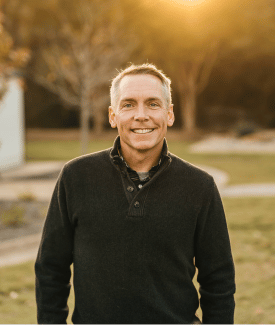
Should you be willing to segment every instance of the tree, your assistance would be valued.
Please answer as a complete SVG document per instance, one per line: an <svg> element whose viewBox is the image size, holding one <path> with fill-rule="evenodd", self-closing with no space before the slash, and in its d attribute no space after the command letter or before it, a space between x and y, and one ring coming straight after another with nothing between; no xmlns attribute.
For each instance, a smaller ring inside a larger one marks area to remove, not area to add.
<svg viewBox="0 0 275 325"><path fill-rule="evenodd" d="M95 128L97 133L101 133L104 120L103 111L107 108L109 100L109 87L110 81L118 69L128 61L130 55L137 46L137 42L131 41L132 36L123 26L124 13L119 6L119 1L115 2L111 0L54 0L47 2L38 2L31 0L23 0L25 6L29 7L31 19L13 18L19 26L27 24L28 38L36 48L35 63L34 60L28 70L36 81L51 91L57 94L68 107L80 107L81 140L82 154L88 153L89 122L91 115L95 120ZM13 15L17 14L18 10L13 10ZM17 6L23 6L21 1Z"/></svg>
<svg viewBox="0 0 275 325"><path fill-rule="evenodd" d="M265 51L275 52L273 39L274 35L274 5L268 0L263 1L257 0L253 2L249 1L207 1L201 2L196 6L189 6L187 1L176 0L172 1L160 0L145 1L141 0L137 8L138 26L137 31L142 34L142 38L147 41L148 57L165 68L176 82L176 87L179 91L182 111L182 124L188 133L192 133L197 128L196 114L197 109L196 104L198 95L204 90L208 83L214 66L220 58L238 51L241 55L241 59L245 61L250 56L256 56Z"/></svg>
<svg viewBox="0 0 275 325"><path fill-rule="evenodd" d="M34 71L34 75L37 81L52 91L58 94L66 104L79 107L81 114L81 124L82 154L87 153L88 149L89 120L92 113L95 119L96 131L101 132L104 119L101 107L106 107L108 95L108 87L111 79L114 75L116 66L118 68L127 61L134 47L132 43L127 43L127 38L121 27L123 15L118 6L112 6L112 1L106 0L81 0L79 3L71 1L70 6L66 3L67 10L62 12L62 1L59 2L53 12L56 16L57 27L47 32L46 43L41 50L47 70L45 74L38 71Z"/></svg>
<svg viewBox="0 0 275 325"><path fill-rule="evenodd" d="M7 89L7 80L19 69L26 64L29 58L30 52L26 48L22 48L16 49L14 47L12 38L9 34L5 29L3 24L4 20L4 14L0 10L0 101L3 97Z"/></svg>

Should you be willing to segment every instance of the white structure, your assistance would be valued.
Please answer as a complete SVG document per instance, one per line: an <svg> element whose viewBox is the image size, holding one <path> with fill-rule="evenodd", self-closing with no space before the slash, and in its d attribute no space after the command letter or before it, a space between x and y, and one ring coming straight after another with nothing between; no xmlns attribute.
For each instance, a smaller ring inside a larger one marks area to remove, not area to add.
<svg viewBox="0 0 275 325"><path fill-rule="evenodd" d="M0 103L0 172L20 166L24 161L24 154L25 150L24 143L25 143L24 118L23 90L20 85L19 80L15 79L11 79L8 84L8 89L2 100Z"/></svg>

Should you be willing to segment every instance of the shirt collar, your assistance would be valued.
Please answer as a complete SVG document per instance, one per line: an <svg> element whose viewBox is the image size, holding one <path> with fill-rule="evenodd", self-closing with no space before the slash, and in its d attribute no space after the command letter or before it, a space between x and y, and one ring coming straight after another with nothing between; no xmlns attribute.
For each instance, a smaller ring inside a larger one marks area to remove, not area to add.
<svg viewBox="0 0 275 325"><path fill-rule="evenodd" d="M122 164L126 165L127 168L130 168L120 153L120 136L117 136L114 142L113 146L111 150L110 155L114 163L118 164ZM157 165L152 167L151 170L159 167L164 160L168 157L168 147L166 139L164 137L163 145L159 161Z"/></svg>

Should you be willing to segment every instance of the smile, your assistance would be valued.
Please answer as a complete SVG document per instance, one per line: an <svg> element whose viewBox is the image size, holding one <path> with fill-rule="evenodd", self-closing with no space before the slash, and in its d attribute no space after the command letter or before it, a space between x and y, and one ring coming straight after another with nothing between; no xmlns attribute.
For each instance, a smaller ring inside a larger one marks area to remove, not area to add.
<svg viewBox="0 0 275 325"><path fill-rule="evenodd" d="M155 130L153 129L133 129L132 131L135 133L141 134L150 133Z"/></svg>

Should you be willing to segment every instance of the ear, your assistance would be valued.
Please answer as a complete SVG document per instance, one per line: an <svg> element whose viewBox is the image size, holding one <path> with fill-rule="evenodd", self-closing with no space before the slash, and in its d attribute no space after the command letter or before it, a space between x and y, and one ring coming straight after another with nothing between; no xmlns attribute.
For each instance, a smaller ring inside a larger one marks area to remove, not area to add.
<svg viewBox="0 0 275 325"><path fill-rule="evenodd" d="M175 117L174 118L173 105L172 103L169 107L168 112L168 119L167 124L170 128L174 123Z"/></svg>
<svg viewBox="0 0 275 325"><path fill-rule="evenodd" d="M112 128L116 128L117 126L116 120L116 116L115 111L112 106L109 106L109 122Z"/></svg>

